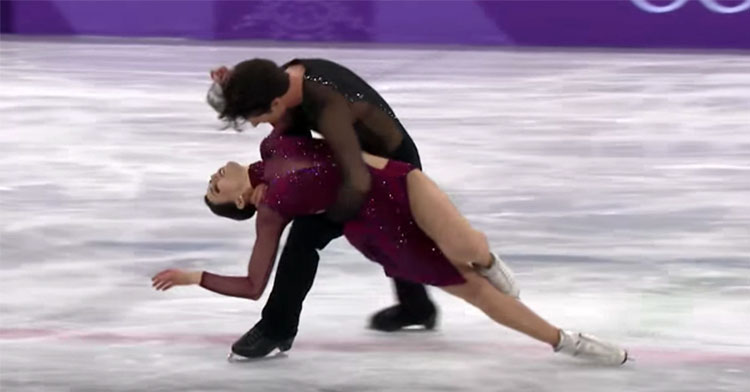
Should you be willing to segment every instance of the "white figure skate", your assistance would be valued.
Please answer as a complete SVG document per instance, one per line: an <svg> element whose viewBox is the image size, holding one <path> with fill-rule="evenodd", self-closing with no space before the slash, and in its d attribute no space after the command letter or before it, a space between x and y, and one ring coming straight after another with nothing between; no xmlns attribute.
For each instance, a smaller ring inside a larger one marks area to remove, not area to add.
<svg viewBox="0 0 750 392"><path fill-rule="evenodd" d="M628 355L627 351L611 343L605 342L590 335L570 331L560 330L560 342L554 349L555 352L560 352L575 357L605 365L612 366L618 366L624 364L628 359Z"/></svg>
<svg viewBox="0 0 750 392"><path fill-rule="evenodd" d="M480 274L490 281L490 283L501 291L501 292L517 299L519 298L520 290L511 270L496 254L491 252L492 259L493 259L490 266L486 268L477 266L476 269Z"/></svg>

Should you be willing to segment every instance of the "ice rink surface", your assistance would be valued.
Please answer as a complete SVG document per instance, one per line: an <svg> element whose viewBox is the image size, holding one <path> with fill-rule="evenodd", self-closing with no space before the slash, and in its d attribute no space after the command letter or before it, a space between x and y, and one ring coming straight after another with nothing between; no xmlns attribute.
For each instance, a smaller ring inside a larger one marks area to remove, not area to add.
<svg viewBox="0 0 750 392"><path fill-rule="evenodd" d="M626 392L748 391L750 377L750 55L732 54L405 49L373 48L280 47L162 41L27 39L4 36L0 42L0 312L0 391L14 391L589 391ZM442 311L438 332L383 334L364 328L370 314L393 303L391 286L378 266L363 259L341 238L323 253L316 282L306 302L297 339L289 354L254 362L230 363L225 360L230 344L258 320L263 303L224 297L193 287L180 287L164 293L151 290L149 276L167 267L204 269L219 273L243 274L254 239L254 225L214 218L201 202L209 175L227 160L250 162L258 158L258 144L269 128L225 132L204 100L210 67L265 56L281 63L295 57L322 57L340 61L366 78L388 100L419 146L425 168L516 271L525 303L558 326L590 332L628 347L635 361L618 370L594 367L552 353L546 346L489 321L482 313L437 290L430 291Z"/></svg>

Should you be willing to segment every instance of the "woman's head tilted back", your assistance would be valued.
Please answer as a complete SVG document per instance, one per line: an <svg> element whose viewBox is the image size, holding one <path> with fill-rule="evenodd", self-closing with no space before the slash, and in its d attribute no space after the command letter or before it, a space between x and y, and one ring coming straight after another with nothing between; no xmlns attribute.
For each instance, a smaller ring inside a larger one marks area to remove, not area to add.
<svg viewBox="0 0 750 392"><path fill-rule="evenodd" d="M272 61L264 59L253 59L239 63L232 69L221 88L223 95L223 106L218 107L221 111L219 117L224 120L236 125L247 120L254 125L267 122L272 123L278 121L287 109L280 98L289 90L289 75Z"/></svg>
<svg viewBox="0 0 750 392"><path fill-rule="evenodd" d="M262 173L262 167L260 163L249 166L244 166L230 161L211 176L204 199L205 203L214 214L236 220L245 220L250 218L254 215L256 208L250 201L254 188L253 184L258 184L260 179L258 172Z"/></svg>

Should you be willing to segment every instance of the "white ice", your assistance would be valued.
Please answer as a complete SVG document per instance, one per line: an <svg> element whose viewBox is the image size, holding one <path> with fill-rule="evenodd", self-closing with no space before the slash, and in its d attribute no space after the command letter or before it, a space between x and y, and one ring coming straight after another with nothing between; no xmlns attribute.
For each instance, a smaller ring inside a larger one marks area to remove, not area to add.
<svg viewBox="0 0 750 392"><path fill-rule="evenodd" d="M413 49L249 46L241 43L92 39L26 39L4 36L1 42L0 133L0 281L0 389L4 391L532 391L744 391L750 383L750 55L735 54ZM149 276L166 267L201 268L221 273L242 274L254 239L254 225L214 218L201 203L209 174L227 160L252 161L258 157L258 144L268 128L224 132L204 100L210 67L259 56L282 62L294 57L325 57L340 61L369 79L392 105L420 148L425 168L516 270L525 302L554 324L593 333L628 347L636 361L617 369L598 368L552 354L548 347L489 321L482 313L436 290L430 290L441 311L439 332L383 334L364 328L370 314L393 303L391 286L377 265L367 262L340 238L324 252L315 284L306 302L297 339L289 354L257 362L227 363L228 346L258 320L265 296L258 303L220 296L192 286L159 293L151 290Z"/></svg>

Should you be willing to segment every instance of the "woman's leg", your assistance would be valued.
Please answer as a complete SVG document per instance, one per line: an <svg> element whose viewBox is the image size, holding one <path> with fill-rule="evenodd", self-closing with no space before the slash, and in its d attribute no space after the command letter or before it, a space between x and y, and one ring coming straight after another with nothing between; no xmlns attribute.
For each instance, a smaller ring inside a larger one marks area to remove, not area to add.
<svg viewBox="0 0 750 392"><path fill-rule="evenodd" d="M478 274L474 272L464 273L465 284L440 287L449 293L463 299L478 308L495 321L505 326L525 334L540 341L547 343L554 347L559 343L560 333L558 328L550 324L532 311L521 302L501 292Z"/></svg>
<svg viewBox="0 0 750 392"><path fill-rule="evenodd" d="M473 228L463 215L456 208L445 193L428 177L422 171L414 170L407 175L407 188L410 206L415 222L438 246L445 256L463 273L472 269L470 263L485 267L490 265L492 258L486 236Z"/></svg>
<svg viewBox="0 0 750 392"><path fill-rule="evenodd" d="M603 341L590 335L569 331L561 330L541 318L519 301L501 292L476 273L470 272L463 275L467 282L460 285L441 287L446 291L463 299L480 309L491 318L499 323L552 346L556 352L591 361L604 365L620 366L628 360L628 355L627 351L614 344Z"/></svg>
<svg viewBox="0 0 750 392"><path fill-rule="evenodd" d="M507 268L500 260L496 260L491 256L485 236L471 227L467 220L460 214L447 197L431 180L420 171L414 170L408 174L407 179L410 206L416 223L439 247L446 257L462 272L467 283L442 288L474 305L497 322L550 345L557 351L567 354L609 365L620 365L627 360L627 352L618 346L599 340L587 335L561 330L545 321L522 303L506 293L517 296L518 290ZM480 270L484 277L469 267L469 263L492 267ZM494 271L489 276L486 271Z"/></svg>
<svg viewBox="0 0 750 392"><path fill-rule="evenodd" d="M437 245L452 264L463 273L475 270L479 272L503 293L518 298L520 290L509 267L498 257L490 252L486 236L473 228L470 224L455 207L450 200L431 179L418 170L413 170L407 176L407 188L410 205L415 222Z"/></svg>

